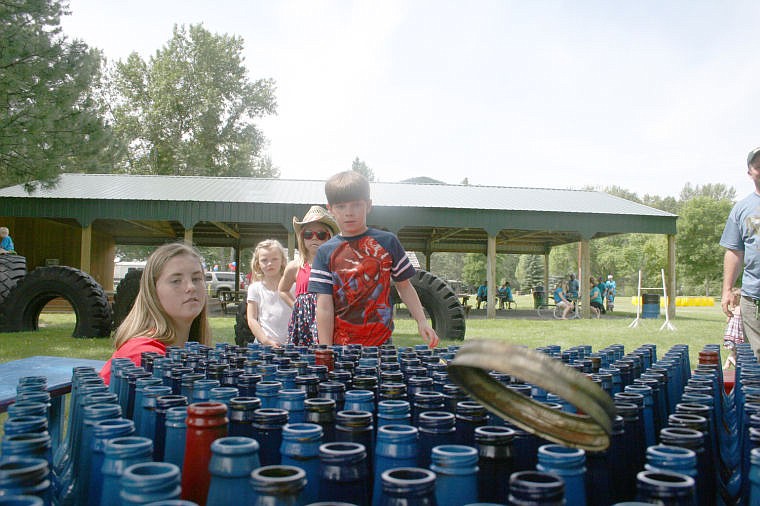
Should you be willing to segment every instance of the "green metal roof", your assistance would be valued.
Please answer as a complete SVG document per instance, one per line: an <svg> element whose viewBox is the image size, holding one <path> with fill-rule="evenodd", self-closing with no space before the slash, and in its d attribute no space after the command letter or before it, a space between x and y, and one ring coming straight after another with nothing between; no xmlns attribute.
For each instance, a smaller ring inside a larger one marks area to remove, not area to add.
<svg viewBox="0 0 760 506"><path fill-rule="evenodd" d="M63 174L57 186L28 194L22 185L0 189L0 216L35 217L90 224L112 234L119 243L151 243L182 237L185 228L193 226L195 242L202 245L233 245L238 239L244 247L266 237L284 238L290 230L292 216L302 216L310 204L325 204L324 181L274 179L87 174ZM422 251L484 251L487 235L496 235L498 252L541 253L555 245L609 235L633 232L675 234L677 216L598 191L435 184L391 183L374 182L370 184L374 206L368 223L397 232L407 249Z"/></svg>

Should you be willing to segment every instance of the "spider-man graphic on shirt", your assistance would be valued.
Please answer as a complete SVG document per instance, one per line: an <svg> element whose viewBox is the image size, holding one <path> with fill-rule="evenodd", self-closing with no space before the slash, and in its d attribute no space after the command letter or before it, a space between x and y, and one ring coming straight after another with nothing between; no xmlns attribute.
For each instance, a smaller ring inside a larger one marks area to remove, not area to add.
<svg viewBox="0 0 760 506"><path fill-rule="evenodd" d="M403 248L394 234L369 228L365 233L355 237L335 236L320 248L312 265L309 292L332 294L334 303L335 321L333 343L338 344L358 343L367 346L380 345L388 339L393 329L390 289L391 280L402 281L414 275L414 271Z"/></svg>

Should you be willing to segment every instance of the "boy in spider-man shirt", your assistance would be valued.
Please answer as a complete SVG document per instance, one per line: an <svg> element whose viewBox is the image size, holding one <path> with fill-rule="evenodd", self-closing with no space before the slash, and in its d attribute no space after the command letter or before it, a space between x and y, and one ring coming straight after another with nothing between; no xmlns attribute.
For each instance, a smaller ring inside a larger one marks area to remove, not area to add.
<svg viewBox="0 0 760 506"><path fill-rule="evenodd" d="M318 294L316 309L318 336L321 344L361 344L367 346L379 346L389 339L393 331L392 310L390 299L391 278L395 283L397 291L418 325L418 332L434 348L440 340L428 323L416 291L409 281L415 271L397 237L391 233L367 227L366 221L372 205L368 180L357 171L346 171L332 176L324 185L329 208L340 228L340 233L321 246L312 265L308 290Z"/></svg>

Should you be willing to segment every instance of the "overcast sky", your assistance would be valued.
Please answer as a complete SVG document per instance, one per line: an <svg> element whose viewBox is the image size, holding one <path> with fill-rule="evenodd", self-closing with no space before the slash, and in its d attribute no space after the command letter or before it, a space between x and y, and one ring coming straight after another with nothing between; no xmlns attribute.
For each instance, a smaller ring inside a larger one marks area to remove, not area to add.
<svg viewBox="0 0 760 506"><path fill-rule="evenodd" d="M455 185L467 177L470 184L562 188L617 185L640 194L678 195L684 184L723 183L736 188L739 197L753 190L746 173L746 152L760 144L760 132L751 118L760 108L760 66L755 66L760 48L760 1L673 1L470 1L412 0L400 1L130 0L70 0L72 15L62 19L65 33L101 49L110 60L124 59L134 50L147 58L168 41L174 24L201 23L212 32L240 35L245 41L245 56L251 79L273 78L277 84L278 115L257 122L271 142L267 149L283 178L323 179L348 168L358 155L382 182L426 175Z"/></svg>

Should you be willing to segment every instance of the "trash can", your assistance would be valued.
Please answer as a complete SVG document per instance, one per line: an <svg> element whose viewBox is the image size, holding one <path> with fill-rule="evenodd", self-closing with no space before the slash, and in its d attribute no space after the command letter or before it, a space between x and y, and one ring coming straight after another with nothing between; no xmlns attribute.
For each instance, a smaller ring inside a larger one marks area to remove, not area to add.
<svg viewBox="0 0 760 506"><path fill-rule="evenodd" d="M538 308L546 305L546 293L544 290L543 286L538 286L533 289L534 308Z"/></svg>
<svg viewBox="0 0 760 506"><path fill-rule="evenodd" d="M659 318L660 314L660 294L642 294L642 310L641 317L648 319L654 319Z"/></svg>

